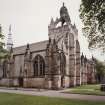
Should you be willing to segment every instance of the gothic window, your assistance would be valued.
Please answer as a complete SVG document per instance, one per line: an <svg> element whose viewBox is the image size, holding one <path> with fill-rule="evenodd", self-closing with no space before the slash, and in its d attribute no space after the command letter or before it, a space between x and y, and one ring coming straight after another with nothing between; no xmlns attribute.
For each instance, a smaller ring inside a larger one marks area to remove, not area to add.
<svg viewBox="0 0 105 105"><path fill-rule="evenodd" d="M60 70L62 75L66 74L65 73L66 68L65 70L66 64L66 58L63 52L61 52L60 57L61 62L60 65Z"/></svg>
<svg viewBox="0 0 105 105"><path fill-rule="evenodd" d="M34 60L34 66L33 64L34 68L34 76L43 76L45 73L45 63L43 57L39 55L37 55Z"/></svg>
<svg viewBox="0 0 105 105"><path fill-rule="evenodd" d="M72 33L69 35L70 45L71 48L74 47L74 35Z"/></svg>
<svg viewBox="0 0 105 105"><path fill-rule="evenodd" d="M64 43L66 47L67 50L68 48L68 33L67 33L64 40Z"/></svg>
<svg viewBox="0 0 105 105"><path fill-rule="evenodd" d="M78 40L76 40L76 52L80 53L78 52L80 52L80 45Z"/></svg>

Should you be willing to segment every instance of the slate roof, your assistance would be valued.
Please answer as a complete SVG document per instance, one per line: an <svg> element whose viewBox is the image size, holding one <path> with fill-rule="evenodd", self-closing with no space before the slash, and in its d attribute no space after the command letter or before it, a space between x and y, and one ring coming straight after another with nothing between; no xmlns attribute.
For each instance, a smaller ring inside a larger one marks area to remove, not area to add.
<svg viewBox="0 0 105 105"><path fill-rule="evenodd" d="M32 52L36 51L45 50L48 43L48 40L46 40L44 41L38 42L30 44L29 43L30 49L31 53ZM28 45L23 45L25 46L21 46L13 48L13 54L16 55L20 54L24 54L26 50L26 46Z"/></svg>

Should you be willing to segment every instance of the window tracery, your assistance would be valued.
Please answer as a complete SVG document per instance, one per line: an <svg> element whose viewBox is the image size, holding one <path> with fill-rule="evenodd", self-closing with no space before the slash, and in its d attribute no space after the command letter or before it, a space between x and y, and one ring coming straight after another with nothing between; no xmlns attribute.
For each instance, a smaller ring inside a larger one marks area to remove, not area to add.
<svg viewBox="0 0 105 105"><path fill-rule="evenodd" d="M37 55L34 60L34 66L33 64L34 68L34 76L44 76L45 72L45 63L43 57L41 55Z"/></svg>

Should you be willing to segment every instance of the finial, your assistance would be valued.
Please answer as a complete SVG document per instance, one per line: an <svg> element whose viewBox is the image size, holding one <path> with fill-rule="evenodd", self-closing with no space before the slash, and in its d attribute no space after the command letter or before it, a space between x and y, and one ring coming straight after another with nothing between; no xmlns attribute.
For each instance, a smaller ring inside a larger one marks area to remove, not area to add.
<svg viewBox="0 0 105 105"><path fill-rule="evenodd" d="M49 38L49 43L51 43L51 38Z"/></svg>
<svg viewBox="0 0 105 105"><path fill-rule="evenodd" d="M92 60L94 60L93 53L92 55Z"/></svg>
<svg viewBox="0 0 105 105"><path fill-rule="evenodd" d="M54 22L53 18L51 18L51 20L50 24L53 24Z"/></svg>
<svg viewBox="0 0 105 105"><path fill-rule="evenodd" d="M9 26L9 34L11 34L11 23Z"/></svg>
<svg viewBox="0 0 105 105"><path fill-rule="evenodd" d="M82 54L83 56L83 51Z"/></svg>
<svg viewBox="0 0 105 105"><path fill-rule="evenodd" d="M9 30L10 32L11 30L11 25L10 23Z"/></svg>
<svg viewBox="0 0 105 105"><path fill-rule="evenodd" d="M74 28L76 28L76 24L74 22Z"/></svg>
<svg viewBox="0 0 105 105"><path fill-rule="evenodd" d="M57 22L59 20L57 16L56 19Z"/></svg>
<svg viewBox="0 0 105 105"><path fill-rule="evenodd" d="M82 51L81 59L84 59L84 55Z"/></svg>
<svg viewBox="0 0 105 105"><path fill-rule="evenodd" d="M27 43L27 51L29 48L29 43Z"/></svg>
<svg viewBox="0 0 105 105"><path fill-rule="evenodd" d="M63 8L65 4L63 1Z"/></svg>

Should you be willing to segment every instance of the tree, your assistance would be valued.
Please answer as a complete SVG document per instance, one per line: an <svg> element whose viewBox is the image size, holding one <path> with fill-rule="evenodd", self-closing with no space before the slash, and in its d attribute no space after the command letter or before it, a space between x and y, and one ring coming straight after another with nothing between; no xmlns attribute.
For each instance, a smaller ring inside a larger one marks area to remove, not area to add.
<svg viewBox="0 0 105 105"><path fill-rule="evenodd" d="M2 28L0 24L0 60L7 57L8 55L7 51L8 50L4 49L5 43L3 42L4 36L2 33Z"/></svg>
<svg viewBox="0 0 105 105"><path fill-rule="evenodd" d="M98 60L94 58L94 60L96 67L96 77L99 83L100 83L104 80L102 79L105 79L105 66L103 62L99 61Z"/></svg>
<svg viewBox="0 0 105 105"><path fill-rule="evenodd" d="M83 33L87 38L89 42L89 48L93 48L91 49L97 48L101 48L104 52L105 50L105 0L81 0L80 11L79 9L80 13L80 17L84 25L83 28Z"/></svg>

